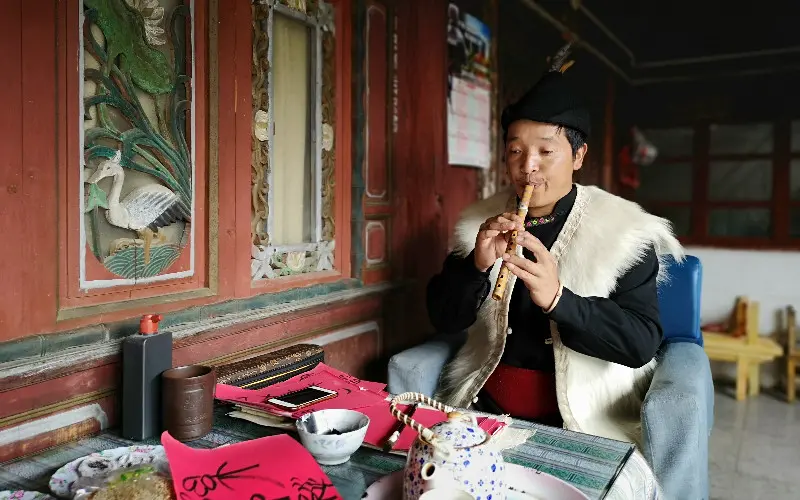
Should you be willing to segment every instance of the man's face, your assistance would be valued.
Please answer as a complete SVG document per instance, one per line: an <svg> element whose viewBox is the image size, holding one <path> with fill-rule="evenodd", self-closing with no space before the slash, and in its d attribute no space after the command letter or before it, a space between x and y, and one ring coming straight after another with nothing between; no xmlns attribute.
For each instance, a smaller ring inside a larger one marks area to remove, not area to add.
<svg viewBox="0 0 800 500"><path fill-rule="evenodd" d="M581 168L587 148L585 144L577 150L574 156L564 130L555 125L525 120L514 121L509 127L506 141L505 160L510 178L515 187L517 194L521 197L526 184L534 184L534 191L529 205L530 209L551 207L571 190L573 172Z"/></svg>

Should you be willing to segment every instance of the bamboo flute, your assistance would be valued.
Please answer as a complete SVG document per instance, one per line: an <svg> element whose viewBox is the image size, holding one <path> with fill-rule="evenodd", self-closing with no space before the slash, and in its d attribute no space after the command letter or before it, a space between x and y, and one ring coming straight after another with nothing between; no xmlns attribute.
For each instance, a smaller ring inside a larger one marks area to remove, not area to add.
<svg viewBox="0 0 800 500"><path fill-rule="evenodd" d="M505 262L503 262L492 294L492 298L499 301L503 298L509 276L509 271ZM528 210L528 206L535 187L531 184L526 185L516 214L524 220ZM511 255L515 255L517 250L517 245L516 241L518 234L518 229L513 229L510 235L506 252Z"/></svg>

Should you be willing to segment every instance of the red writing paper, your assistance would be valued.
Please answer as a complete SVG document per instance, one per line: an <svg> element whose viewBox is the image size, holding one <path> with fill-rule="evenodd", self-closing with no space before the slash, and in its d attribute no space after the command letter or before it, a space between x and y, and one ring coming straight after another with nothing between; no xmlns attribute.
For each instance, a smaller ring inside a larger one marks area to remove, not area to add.
<svg viewBox="0 0 800 500"><path fill-rule="evenodd" d="M374 446L381 447L400 421L391 415L388 402L357 410L370 418L370 424L365 438L365 442ZM412 418L427 428L448 419L445 413L437 410L426 408L418 408ZM399 439L392 449L403 451L410 448L417 436L416 432L406 425L401 432ZM492 418L482 417L477 417L478 426L492 436L501 429L505 427L505 423ZM406 411L407 405L398 405L402 411Z"/></svg>
<svg viewBox="0 0 800 500"><path fill-rule="evenodd" d="M356 388L362 391L367 390L383 396L389 396L384 390L387 385L381 383L361 380L353 376L335 369L322 363L320 363L311 370L283 382L269 387L272 388L280 387L285 393L294 390L307 387L310 380L325 381L333 381L346 384L352 389ZM323 387L328 388L319 384L310 384Z"/></svg>
<svg viewBox="0 0 800 500"><path fill-rule="evenodd" d="M222 384L217 384L215 398L236 403L261 409L275 415L286 416L296 419L309 412L327 409L356 409L378 404L385 401L387 394L383 391L385 384L363 381L320 363L312 370L283 382L257 390L249 390ZM271 398L279 397L288 393L304 389L312 386L316 386L338 392L336 397L293 411L275 406L267 402Z"/></svg>
<svg viewBox="0 0 800 500"><path fill-rule="evenodd" d="M331 482L312 457L299 443L287 435L277 435L208 450L193 449L175 440L168 432L163 432L161 440L167 455L176 494L180 500L341 500L340 496Z"/></svg>

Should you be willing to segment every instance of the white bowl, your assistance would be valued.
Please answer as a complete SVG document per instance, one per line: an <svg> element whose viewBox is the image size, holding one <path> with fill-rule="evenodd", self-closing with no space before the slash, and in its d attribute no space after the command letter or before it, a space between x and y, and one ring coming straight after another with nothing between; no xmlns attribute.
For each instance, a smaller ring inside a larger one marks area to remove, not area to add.
<svg viewBox="0 0 800 500"><path fill-rule="evenodd" d="M301 443L311 454L320 465L337 465L347 462L352 454L361 446L365 438L370 420L367 416L357 411L340 409L331 409L312 412L301 417L296 423Z"/></svg>

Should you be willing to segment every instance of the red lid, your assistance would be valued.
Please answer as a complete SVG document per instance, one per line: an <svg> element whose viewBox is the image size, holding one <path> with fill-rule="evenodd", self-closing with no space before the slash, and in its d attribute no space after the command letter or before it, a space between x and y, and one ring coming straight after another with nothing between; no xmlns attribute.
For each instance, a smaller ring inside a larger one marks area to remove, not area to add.
<svg viewBox="0 0 800 500"><path fill-rule="evenodd" d="M158 324L163 318L163 316L159 314L147 314L143 315L140 321L140 334L144 335L158 333Z"/></svg>

